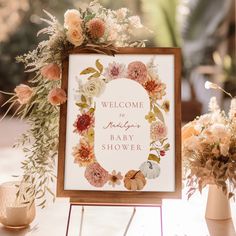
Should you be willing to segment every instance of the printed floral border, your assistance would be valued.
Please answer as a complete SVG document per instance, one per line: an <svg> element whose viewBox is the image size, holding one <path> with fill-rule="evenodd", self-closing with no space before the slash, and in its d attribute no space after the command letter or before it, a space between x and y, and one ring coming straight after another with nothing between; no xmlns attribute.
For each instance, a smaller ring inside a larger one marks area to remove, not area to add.
<svg viewBox="0 0 236 236"><path fill-rule="evenodd" d="M125 188L132 191L141 190L146 186L147 179L154 179L159 177L161 169L160 166L161 159L165 157L170 147L167 136L168 131L165 122L164 115L169 112L170 106L170 101L165 99L166 93L166 84L161 81L158 75L156 66L153 59L146 65L140 61L133 61L127 65L115 62L109 63L105 68L101 63L98 58L95 63L95 67L89 67L81 71L80 75L87 75L88 77L82 81L78 78L78 88L76 91L76 104L79 108L79 113L74 123L74 132L80 135L80 141L73 149L72 154L74 158L74 163L78 164L81 168L85 168L84 176L91 185L95 187L100 188L107 184L111 185L114 188L123 182ZM93 98L100 96L105 90L106 84L115 79L128 78L140 83L148 93L150 101L150 112L144 117L150 125L150 152L146 162L141 163L139 170L130 170L125 174L113 169L110 173L101 166L96 159L94 152L94 116L95 110Z"/></svg>

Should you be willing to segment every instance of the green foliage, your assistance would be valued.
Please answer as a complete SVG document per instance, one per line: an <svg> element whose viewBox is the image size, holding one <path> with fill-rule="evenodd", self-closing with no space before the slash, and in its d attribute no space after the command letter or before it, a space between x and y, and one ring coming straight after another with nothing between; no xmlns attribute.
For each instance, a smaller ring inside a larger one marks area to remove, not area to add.
<svg viewBox="0 0 236 236"><path fill-rule="evenodd" d="M61 81L50 80L50 78L44 78L41 73L41 69L51 63L61 67L62 60L67 56L69 51L75 46L67 40L66 29L59 22L56 17L44 10L44 12L49 19L40 19L49 25L45 28L41 29L37 35L46 35L49 39L42 40L35 49L21 56L17 57L17 61L24 64L26 72L33 72L35 76L28 81L33 95L29 100L25 102L20 100L20 96L17 92L9 95L13 96L4 104L11 104L9 109L19 100L21 104L18 110L14 114L22 119L26 118L31 128L26 132L18 142L18 146L22 145L26 156L26 160L22 162L22 168L24 172L22 180L17 196L26 203L27 195L31 200L31 205L36 199L40 207L44 208L49 195L55 200L55 196L51 188L51 186L55 179L55 159L57 155L59 135L59 107L49 102L48 97L51 91L56 88L60 90ZM117 50L112 44L113 42L104 39L103 42L97 41L92 41L85 27L83 33L86 39L80 46L80 48L89 50L97 53L101 53L109 55L113 55ZM91 78L97 78L103 73L103 66L97 59L95 63L95 68L88 68L80 74L86 75L89 74ZM81 110L88 108L90 113L94 113L94 108L90 106L92 102L91 98L81 95L81 102L77 103ZM128 46L135 46L144 45L144 41L132 41L130 35L125 32L121 32L126 36L121 43ZM104 10L105 14L115 17L116 14L108 9L103 8L101 5L97 4L99 8L96 14L101 14ZM92 2L84 11L80 9L81 15L85 17L90 14L90 9L97 2ZM26 186L26 191L23 193L19 190Z"/></svg>
<svg viewBox="0 0 236 236"><path fill-rule="evenodd" d="M176 19L176 14L178 2L178 0L151 0L145 1L143 0L142 3L144 15L145 18L147 23L147 26L154 31L154 44L157 44L158 46L169 47L176 47L180 46L180 36L178 32L178 25Z"/></svg>
<svg viewBox="0 0 236 236"><path fill-rule="evenodd" d="M40 74L32 82L37 84L34 95L33 102L30 106L31 108L27 108L27 104L23 109L24 113L20 114L22 118L27 115L27 121L31 128L22 137L19 141L17 146L22 145L26 156L26 160L22 162L22 168L24 172L22 183L26 184L26 191L30 197L34 200L34 196L39 202L38 206L44 208L46 203L47 195L51 195L55 200L55 196L50 187L56 178L55 171L55 163L57 155L58 139L59 111L59 107L50 105L47 100L48 91L54 87L59 85L59 82L45 81ZM30 148L26 148L30 145Z"/></svg>

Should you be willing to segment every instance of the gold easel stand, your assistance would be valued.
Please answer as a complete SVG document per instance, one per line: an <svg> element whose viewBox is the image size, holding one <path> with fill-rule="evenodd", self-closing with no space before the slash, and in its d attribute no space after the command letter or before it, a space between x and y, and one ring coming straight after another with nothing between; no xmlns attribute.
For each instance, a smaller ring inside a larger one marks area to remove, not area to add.
<svg viewBox="0 0 236 236"><path fill-rule="evenodd" d="M72 236L68 234L69 232L70 221L72 208L74 206L81 206L81 214L80 227L79 236L82 236L83 225L84 217L85 206L115 206L124 207L124 206L128 207L132 207L132 205L130 204L110 204L112 203L104 204L88 203L80 202L76 199L70 199L70 205L68 219L67 221L66 236ZM126 227L124 232L123 236L127 236L128 231L135 215L136 211L136 207L156 207L160 208L160 214L161 232L161 236L163 236L163 228L162 209L162 200L157 200L154 205L137 205L133 206L133 211Z"/></svg>

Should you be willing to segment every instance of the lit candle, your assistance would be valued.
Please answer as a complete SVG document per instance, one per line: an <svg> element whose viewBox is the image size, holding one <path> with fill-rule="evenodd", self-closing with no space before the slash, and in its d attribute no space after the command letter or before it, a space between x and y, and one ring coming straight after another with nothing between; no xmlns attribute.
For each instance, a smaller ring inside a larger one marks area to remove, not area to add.
<svg viewBox="0 0 236 236"><path fill-rule="evenodd" d="M13 206L11 207L6 207L6 221L9 226L19 226L26 225L28 223L27 218L27 206Z"/></svg>

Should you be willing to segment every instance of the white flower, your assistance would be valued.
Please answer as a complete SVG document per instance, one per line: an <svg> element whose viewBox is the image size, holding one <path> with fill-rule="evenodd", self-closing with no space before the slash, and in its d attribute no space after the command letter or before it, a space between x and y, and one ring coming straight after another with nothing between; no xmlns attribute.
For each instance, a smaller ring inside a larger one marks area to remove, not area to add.
<svg viewBox="0 0 236 236"><path fill-rule="evenodd" d="M220 151L223 156L228 156L229 152L230 143L228 142L226 143L220 143Z"/></svg>
<svg viewBox="0 0 236 236"><path fill-rule="evenodd" d="M209 81L206 81L205 84L205 88L208 89L217 89L220 87L218 85L213 83Z"/></svg>
<svg viewBox="0 0 236 236"><path fill-rule="evenodd" d="M153 56L146 65L147 68L150 69L154 69L156 67L154 63L155 59L155 56Z"/></svg>
<svg viewBox="0 0 236 236"><path fill-rule="evenodd" d="M231 103L229 113L229 118L232 119L236 119L236 98L233 98L231 101Z"/></svg>
<svg viewBox="0 0 236 236"><path fill-rule="evenodd" d="M82 87L82 83L81 79L77 76L75 76L75 80L77 84L76 89L75 88L73 89L74 93L74 100L77 102L81 102L80 98L81 99L80 89L77 89Z"/></svg>
<svg viewBox="0 0 236 236"><path fill-rule="evenodd" d="M151 179L157 178L160 174L160 168L158 164L156 162L148 160L148 161L145 162L141 164L140 169L143 174L146 178Z"/></svg>
<svg viewBox="0 0 236 236"><path fill-rule="evenodd" d="M126 8L121 8L119 9L115 12L116 14L117 19L120 21L124 20L127 15L128 11L128 9Z"/></svg>
<svg viewBox="0 0 236 236"><path fill-rule="evenodd" d="M229 130L228 129L225 125L221 124L218 124L216 123L211 126L211 131L215 136L222 137L222 136L225 137L225 135L230 134Z"/></svg>
<svg viewBox="0 0 236 236"><path fill-rule="evenodd" d="M64 15L64 27L68 29L68 28L72 28L81 27L82 19L81 21L80 13L79 11L74 9L69 9L71 10L67 10Z"/></svg>
<svg viewBox="0 0 236 236"><path fill-rule="evenodd" d="M193 135L193 136L190 137L185 140L183 144L183 147L187 149L188 150L192 151L196 151L200 149L200 142L201 142L198 137Z"/></svg>
<svg viewBox="0 0 236 236"><path fill-rule="evenodd" d="M211 114L205 114L201 116L200 116L198 120L197 121L197 125L199 125L203 127L205 127L211 124L212 120L212 118Z"/></svg>
<svg viewBox="0 0 236 236"><path fill-rule="evenodd" d="M158 74L156 70L152 68L150 69L148 69L148 79L153 80L159 80Z"/></svg>
<svg viewBox="0 0 236 236"><path fill-rule="evenodd" d="M138 16L132 16L128 18L130 26L133 28L142 28L143 26L141 23L140 17Z"/></svg>
<svg viewBox="0 0 236 236"><path fill-rule="evenodd" d="M107 40L110 41L118 41L116 40L120 39L121 35L120 35L122 32L122 25L118 23L116 19L110 16L109 16L107 17L106 18L106 24Z"/></svg>
<svg viewBox="0 0 236 236"><path fill-rule="evenodd" d="M81 91L85 96L90 97L99 97L103 92L105 88L105 83L102 79L98 78L93 78L89 80L85 83L85 84L81 86Z"/></svg>
<svg viewBox="0 0 236 236"><path fill-rule="evenodd" d="M221 112L220 109L212 113L212 123L226 124L227 122L225 119L225 118Z"/></svg>
<svg viewBox="0 0 236 236"><path fill-rule="evenodd" d="M99 2L95 0L96 1L92 1L90 4L88 9L94 13L98 14L98 11L102 8L101 4L97 3Z"/></svg>
<svg viewBox="0 0 236 236"><path fill-rule="evenodd" d="M216 97L212 97L210 100L209 105L209 111L214 112L218 110L220 110L220 108L217 102Z"/></svg>
<svg viewBox="0 0 236 236"><path fill-rule="evenodd" d="M229 128L223 124L218 124L216 123L211 126L209 130L210 130L210 136L207 138L213 143L219 143L222 155L225 155L226 151L227 153L229 149L229 147L231 136L231 132Z"/></svg>

